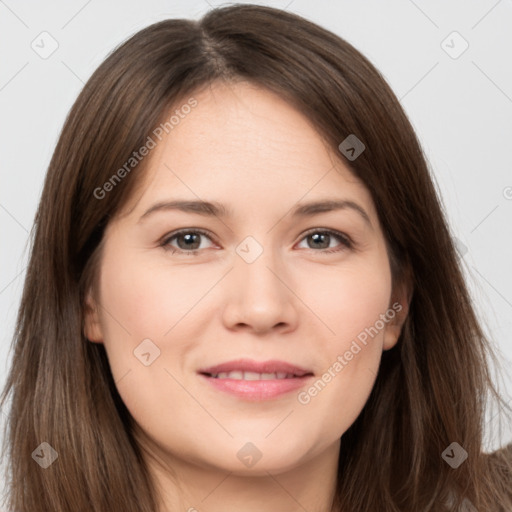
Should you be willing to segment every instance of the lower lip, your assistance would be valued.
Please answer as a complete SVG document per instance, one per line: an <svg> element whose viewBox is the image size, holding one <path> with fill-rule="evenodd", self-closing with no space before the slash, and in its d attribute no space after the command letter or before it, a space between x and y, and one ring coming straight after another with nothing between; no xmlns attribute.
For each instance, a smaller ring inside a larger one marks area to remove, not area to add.
<svg viewBox="0 0 512 512"><path fill-rule="evenodd" d="M222 379L211 377L203 374L199 374L202 378L207 380L212 386L221 391L243 398L247 400L258 401L268 400L301 388L309 382L313 376L308 376L282 379L260 380Z"/></svg>

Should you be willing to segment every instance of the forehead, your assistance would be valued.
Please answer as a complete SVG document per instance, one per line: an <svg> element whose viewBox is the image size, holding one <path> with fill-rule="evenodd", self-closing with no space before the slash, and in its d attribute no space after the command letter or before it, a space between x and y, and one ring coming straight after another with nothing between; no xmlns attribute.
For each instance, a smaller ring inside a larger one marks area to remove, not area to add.
<svg viewBox="0 0 512 512"><path fill-rule="evenodd" d="M291 205L302 199L311 200L337 194L339 198L356 199L364 205L371 215L375 214L370 195L366 188L321 137L307 117L273 92L250 83L242 82L235 84L215 83L192 96L198 104L180 118L180 122L158 141L150 156L150 160L144 172L143 183L136 205L132 210L139 212L151 202L167 199L171 196L211 199L222 203L243 199L245 207L251 207L254 213L270 204Z"/></svg>
<svg viewBox="0 0 512 512"><path fill-rule="evenodd" d="M236 164L240 170L258 168L261 173L265 172L264 163L273 164L283 168L294 166L305 167L311 164L332 165L326 145L307 118L276 94L268 90L246 82L232 84L217 83L195 95L198 104L190 114L183 119L179 126L166 137L165 148L159 148L170 157L179 150L179 161L186 161L186 156L193 158L210 159L213 167L218 163L225 166L229 163Z"/></svg>

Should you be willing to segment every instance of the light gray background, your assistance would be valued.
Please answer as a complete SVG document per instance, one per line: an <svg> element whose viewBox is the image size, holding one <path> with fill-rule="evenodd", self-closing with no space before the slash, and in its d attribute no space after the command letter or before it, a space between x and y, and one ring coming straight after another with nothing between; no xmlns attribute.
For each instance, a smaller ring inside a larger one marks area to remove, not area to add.
<svg viewBox="0 0 512 512"><path fill-rule="evenodd" d="M393 0L389 1L277 0L257 3L288 9L324 26L349 41L372 61L388 81L400 100L419 136L433 171L466 267L467 278L481 317L508 371L512 373L512 274L509 267L512 257L512 156L512 0L450 1ZM161 19L178 17L197 18L221 1L216 0L174 1L152 0L102 2L98 0L52 1L47 2L0 0L0 120L1 165L0 210L1 239L0 252L0 385L3 386L10 359L10 345L27 262L27 242L47 167L65 117L85 81L113 48L138 30ZM43 60L30 45L51 49L50 36L39 36L45 30L60 45L51 56ZM509 402L512 396L512 380L497 382ZM489 413L489 433L495 428L496 422ZM512 441L512 430L506 429L504 441ZM466 43L452 31L457 31L470 46L459 56ZM489 438L489 449L497 447L496 442Z"/></svg>

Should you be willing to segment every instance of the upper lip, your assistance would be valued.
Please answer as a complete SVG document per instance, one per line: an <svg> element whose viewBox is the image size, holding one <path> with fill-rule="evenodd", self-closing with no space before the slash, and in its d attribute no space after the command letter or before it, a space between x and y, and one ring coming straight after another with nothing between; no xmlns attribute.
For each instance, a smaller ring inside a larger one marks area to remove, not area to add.
<svg viewBox="0 0 512 512"><path fill-rule="evenodd" d="M246 359L239 359L200 369L198 373L209 374L219 374L217 373L236 371L262 373L278 373L278 372L290 374L300 377L306 375L313 375L312 372L299 366L282 361L276 360L271 360L259 362L254 360Z"/></svg>

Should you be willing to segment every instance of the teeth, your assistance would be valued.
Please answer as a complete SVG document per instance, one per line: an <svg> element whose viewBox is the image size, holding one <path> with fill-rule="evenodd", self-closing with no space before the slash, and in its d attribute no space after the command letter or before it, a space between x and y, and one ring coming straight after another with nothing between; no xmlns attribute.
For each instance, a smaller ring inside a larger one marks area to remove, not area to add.
<svg viewBox="0 0 512 512"><path fill-rule="evenodd" d="M229 378L233 379L242 380L243 378L243 372L241 371L233 371L231 372L223 374L226 375L223 377L221 376L222 374L219 374L219 378L228 378L228 374L229 376Z"/></svg>
<svg viewBox="0 0 512 512"><path fill-rule="evenodd" d="M293 374L288 374L284 372L270 373L244 372L240 371L233 371L229 372L221 372L217 374L213 374L210 376L214 378L225 379L246 380L250 381L259 380L269 380L290 378L294 378L296 376Z"/></svg>

